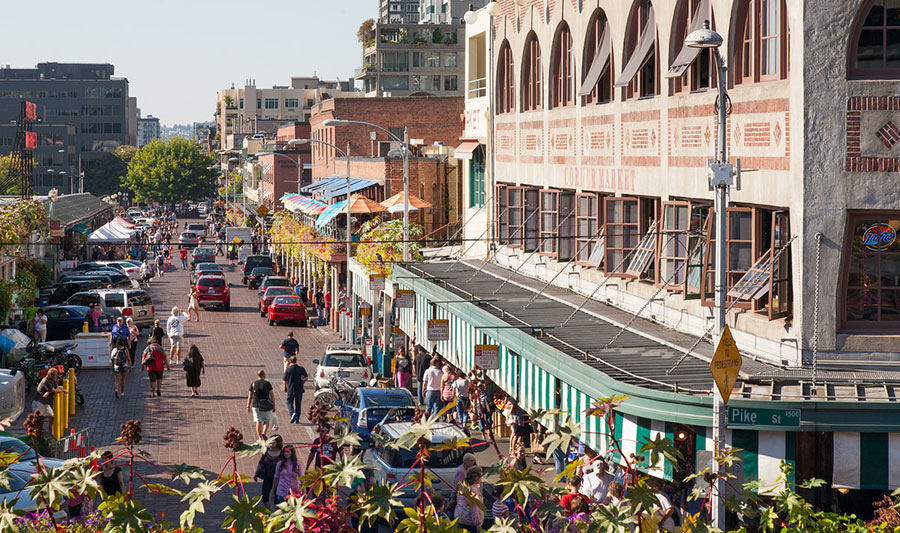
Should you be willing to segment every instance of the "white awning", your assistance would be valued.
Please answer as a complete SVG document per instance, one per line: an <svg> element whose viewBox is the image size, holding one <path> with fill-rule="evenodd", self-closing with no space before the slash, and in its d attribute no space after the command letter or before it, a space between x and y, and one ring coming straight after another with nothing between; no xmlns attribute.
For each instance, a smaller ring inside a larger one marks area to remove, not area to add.
<svg viewBox="0 0 900 533"><path fill-rule="evenodd" d="M473 153L480 143L476 140L463 140L460 145L455 148L454 153L454 158L462 160L471 160L473 157Z"/></svg>
<svg viewBox="0 0 900 533"><path fill-rule="evenodd" d="M681 49L675 58L667 73L665 74L664 78L676 78L682 76L683 74L700 53L701 49L687 46L683 43ZM701 0L692 16L692 19L685 35L702 28L703 22L711 19L709 3L709 0Z"/></svg>
<svg viewBox="0 0 900 533"><path fill-rule="evenodd" d="M655 43L655 39L656 33L654 8L650 5L647 21L643 29L634 52L614 85L618 87L626 86L632 81L638 70L642 67Z"/></svg>
<svg viewBox="0 0 900 533"><path fill-rule="evenodd" d="M604 25L602 29L601 36L590 67L583 83L579 91L579 96L585 96L590 94L603 74L607 69L609 64L610 50L610 35L608 21L604 21Z"/></svg>

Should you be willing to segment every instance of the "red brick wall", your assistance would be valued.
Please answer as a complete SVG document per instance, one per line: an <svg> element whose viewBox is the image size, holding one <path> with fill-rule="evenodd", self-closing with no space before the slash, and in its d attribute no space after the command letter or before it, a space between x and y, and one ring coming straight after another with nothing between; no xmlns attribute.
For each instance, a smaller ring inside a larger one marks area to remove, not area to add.
<svg viewBox="0 0 900 533"><path fill-rule="evenodd" d="M260 156L259 162L263 170L261 179L262 190L265 196L265 203L270 209L283 207L280 199L286 192L297 192L297 165L286 158L272 154ZM299 156L301 160L300 164L303 165L304 153L292 154L288 152L278 152L283 155L291 156L295 159ZM308 157L309 153L304 155Z"/></svg>

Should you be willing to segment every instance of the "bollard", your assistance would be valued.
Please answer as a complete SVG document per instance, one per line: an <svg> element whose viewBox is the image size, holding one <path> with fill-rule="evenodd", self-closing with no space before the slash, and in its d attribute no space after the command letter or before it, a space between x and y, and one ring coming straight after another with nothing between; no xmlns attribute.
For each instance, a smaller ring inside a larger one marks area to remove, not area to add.
<svg viewBox="0 0 900 533"><path fill-rule="evenodd" d="M84 323L83 322L82 333L89 333L89 323L86 319Z"/></svg>
<svg viewBox="0 0 900 533"><path fill-rule="evenodd" d="M55 439L59 439L61 434L60 427L60 423L61 417L60 410L61 412L60 394L54 394L53 398L52 407L54 413L53 422L51 430L53 435Z"/></svg>
<svg viewBox="0 0 900 533"><path fill-rule="evenodd" d="M68 372L69 385L68 390L67 398L68 406L68 410L70 415L75 415L75 387L76 381L74 368L70 368Z"/></svg>
<svg viewBox="0 0 900 533"><path fill-rule="evenodd" d="M67 393L63 393L62 395L58 395L60 402L60 410L58 411L60 420L60 434L63 434L68 427L68 404ZM65 391L69 391L69 379L64 377L62 387Z"/></svg>

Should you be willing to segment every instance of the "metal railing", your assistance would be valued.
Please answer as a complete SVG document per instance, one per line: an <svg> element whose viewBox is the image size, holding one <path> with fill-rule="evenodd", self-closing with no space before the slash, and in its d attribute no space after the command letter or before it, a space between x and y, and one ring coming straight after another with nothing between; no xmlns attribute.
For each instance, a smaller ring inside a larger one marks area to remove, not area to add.
<svg viewBox="0 0 900 533"><path fill-rule="evenodd" d="M486 84L487 78L485 77L469 80L468 98L476 98L483 97L487 95L487 89Z"/></svg>

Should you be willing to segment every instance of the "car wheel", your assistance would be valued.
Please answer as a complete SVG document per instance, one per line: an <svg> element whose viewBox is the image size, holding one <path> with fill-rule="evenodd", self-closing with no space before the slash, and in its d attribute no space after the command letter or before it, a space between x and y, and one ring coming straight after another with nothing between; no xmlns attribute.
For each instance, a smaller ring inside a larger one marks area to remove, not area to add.
<svg viewBox="0 0 900 533"><path fill-rule="evenodd" d="M268 320L268 325L270 326L274 326L275 322L271 319Z"/></svg>
<svg viewBox="0 0 900 533"><path fill-rule="evenodd" d="M306 328L307 326L308 325L306 320L302 320L301 322L300 320L300 327Z"/></svg>
<svg viewBox="0 0 900 533"><path fill-rule="evenodd" d="M265 310L264 312L261 308L260 310L260 315L261 317L265 317L266 315Z"/></svg>
<svg viewBox="0 0 900 533"><path fill-rule="evenodd" d="M225 311L230 311L230 302L227 302L224 306Z"/></svg>
<svg viewBox="0 0 900 533"><path fill-rule="evenodd" d="M68 338L71 339L75 339L77 335L77 334L82 332L82 330L77 328L73 328L69 330L68 334Z"/></svg>

